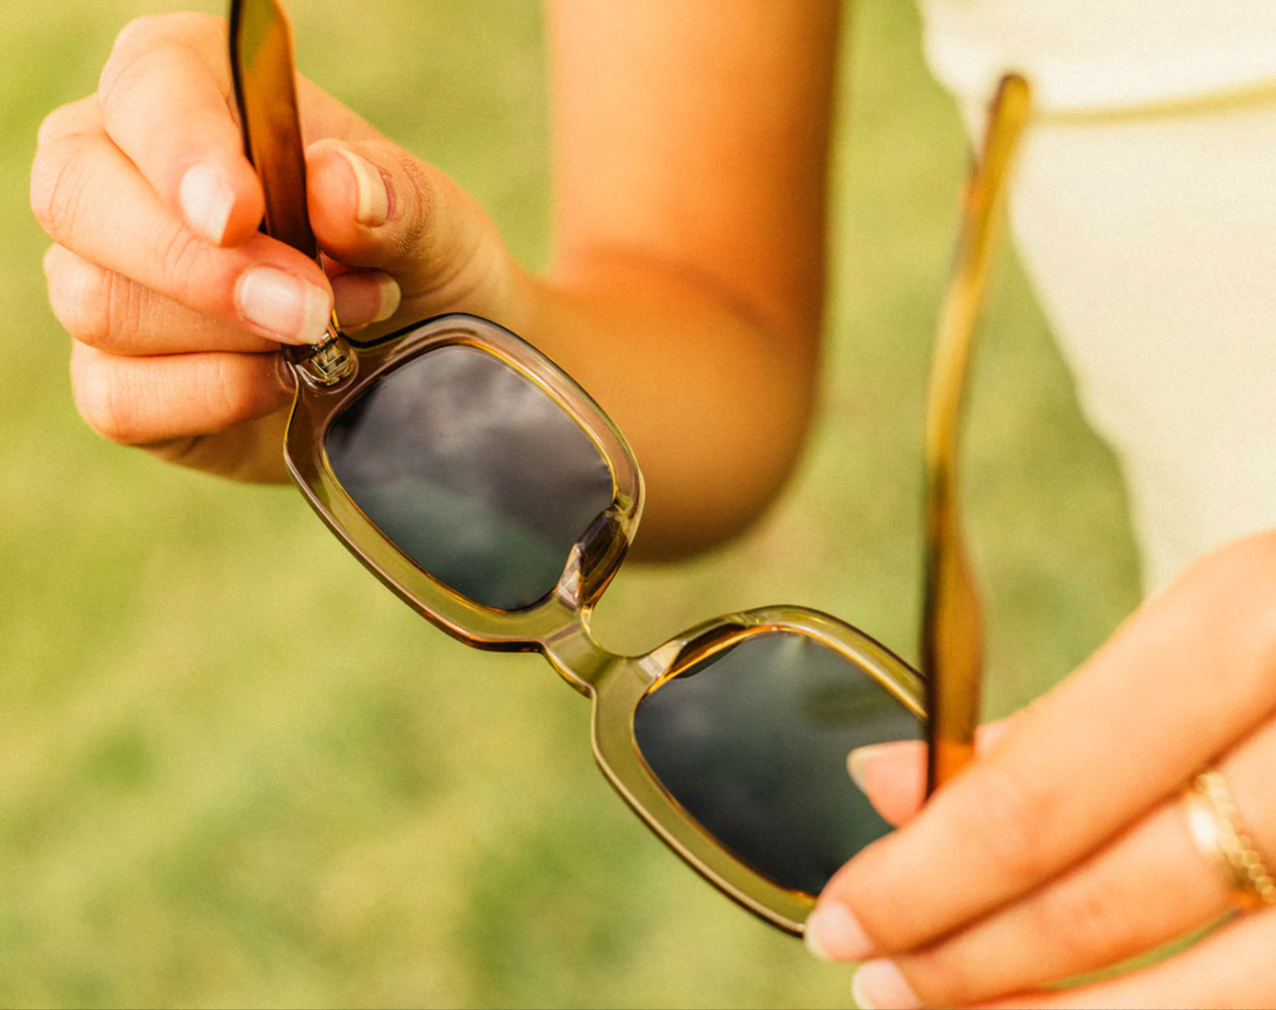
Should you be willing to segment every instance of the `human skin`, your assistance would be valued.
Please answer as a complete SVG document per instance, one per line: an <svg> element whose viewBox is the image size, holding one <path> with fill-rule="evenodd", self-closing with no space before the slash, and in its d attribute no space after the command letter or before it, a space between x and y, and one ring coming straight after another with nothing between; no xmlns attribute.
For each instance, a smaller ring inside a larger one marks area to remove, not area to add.
<svg viewBox="0 0 1276 1010"><path fill-rule="evenodd" d="M981 736L978 760L921 808L925 761L917 745L888 745L852 755L855 776L897 832L864 850L830 881L819 901L808 940L827 957L868 961L855 980L863 1003L881 1008L926 1006L1069 1007L1261 1007L1276 1004L1276 905L1232 921L1183 954L1112 980L1046 993L1039 986L1117 964L1209 924L1229 910L1219 872L1194 849L1178 799L1182 788L1203 766L1216 765L1229 783L1242 819L1269 868L1276 862L1276 794L1270 779L1276 756L1276 534L1264 533L1200 559L1169 589L1132 616L1094 656L1050 693Z"/></svg>
<svg viewBox="0 0 1276 1010"><path fill-rule="evenodd" d="M639 551L652 558L682 554L724 539L749 523L774 496L793 464L810 416L823 291L824 192L837 10L820 2L777 6L750 0L725 30L712 1L673 5L562 5L551 10L556 118L555 256L547 277L533 276L513 259L484 211L455 182L398 147L310 83L300 89L312 226L332 266L331 290L346 329L376 321L383 331L446 311L468 311L495 320L540 346L596 397L624 431L643 464L649 494ZM206 15L140 19L121 32L94 95L56 111L45 121L32 175L32 207L54 243L45 262L54 312L75 340L71 371L77 403L88 424L111 441L142 446L162 458L245 480L286 480L277 448L290 392L279 381L277 343L313 340L331 294L322 271L300 254L256 233L264 201L231 117L224 22ZM310 306L281 304L282 295L246 277L252 267L269 266L308 286ZM265 295L281 318L252 324L245 294ZM810 54L797 70L786 65L793 52ZM739 93L766 96L744 105Z"/></svg>
<svg viewBox="0 0 1276 1010"><path fill-rule="evenodd" d="M56 111L44 123L32 176L32 207L53 241L45 262L52 306L73 339L72 384L84 419L108 440L142 447L162 459L247 481L285 480L277 447L291 390L279 369L279 344L313 340L333 297L345 327L383 331L445 311L468 311L496 320L540 346L591 391L627 434L647 474L649 497L640 549L650 558L683 555L736 534L767 506L792 466L808 423L816 375L823 283L824 189L838 6L829 3L734 0L736 17L723 19L719 0L607 5L562 0L550 9L556 165L553 265L543 278L520 267L481 208L458 186L305 81L301 89L312 226L330 261L327 271L256 231L263 203L231 113L224 23L201 14L142 19L122 31L95 94ZM903 830L858 855L828 886L809 929L812 946L829 957L874 959L858 977L858 992L879 1007L1011 1000L1006 1005L1261 1005L1276 1000L1276 912L1255 913L1164 964L1115 981L1046 994L1035 987L1141 952L1222 912L1226 897L1216 874L1193 848L1173 797L1196 769L1218 761L1269 864L1276 863L1276 795L1263 771L1276 766L1276 535L1238 543L1193 567L1170 592L1148 605L1064 685L1004 727L972 768L920 811L920 758L906 747L861 753L855 763L869 795Z"/></svg>

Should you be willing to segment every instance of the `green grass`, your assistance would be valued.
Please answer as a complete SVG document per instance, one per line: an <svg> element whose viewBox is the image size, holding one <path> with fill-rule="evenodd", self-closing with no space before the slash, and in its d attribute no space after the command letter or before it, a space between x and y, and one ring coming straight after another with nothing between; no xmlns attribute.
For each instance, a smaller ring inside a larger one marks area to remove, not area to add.
<svg viewBox="0 0 1276 1010"><path fill-rule="evenodd" d="M155 4L139 0L80 0L72 6L9 0L0 29L0 125L8 142L0 156L0 312L5 323L0 391L0 1005L116 1006L153 1005L814 1006L848 1002L849 970L813 963L796 943L742 914L669 856L612 795L588 756L587 706L533 657L477 655L432 630L368 578L287 489L236 488L97 441L76 418L65 378L66 340L47 309L38 261L46 243L26 209L26 175L40 118L55 105L91 91L117 27ZM965 146L954 111L923 70L913 10L893 0L866 0L848 37L835 168L835 252L822 416L796 480L748 537L692 564L624 572L600 610L596 630L614 647L644 649L694 621L728 609L788 601L831 610L913 656L918 602L920 417L930 326L948 261ZM1078 418L1069 379L1019 273L1003 271L975 392L969 463L971 527L992 613L988 711L1005 712L1046 688L1099 642L1136 600L1135 563L1114 463ZM540 15L535 1L317 3L294 3L302 68L406 145L442 166L478 194L529 263L545 258L548 169Z"/></svg>

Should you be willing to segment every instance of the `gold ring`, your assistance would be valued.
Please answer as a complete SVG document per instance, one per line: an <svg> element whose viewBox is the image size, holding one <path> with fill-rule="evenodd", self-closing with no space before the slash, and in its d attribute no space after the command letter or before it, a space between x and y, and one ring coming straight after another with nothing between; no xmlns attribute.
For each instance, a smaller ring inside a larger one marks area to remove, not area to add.
<svg viewBox="0 0 1276 1010"><path fill-rule="evenodd" d="M1207 860L1217 868L1233 906L1244 911L1264 905L1276 905L1276 881L1263 862L1244 827L1224 777L1211 767L1198 774L1180 796L1190 834L1196 847Z"/></svg>

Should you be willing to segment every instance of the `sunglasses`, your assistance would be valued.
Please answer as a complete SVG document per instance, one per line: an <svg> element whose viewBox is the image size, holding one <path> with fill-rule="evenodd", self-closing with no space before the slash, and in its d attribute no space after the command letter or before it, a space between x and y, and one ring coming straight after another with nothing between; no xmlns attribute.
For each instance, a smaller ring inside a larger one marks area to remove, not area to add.
<svg viewBox="0 0 1276 1010"><path fill-rule="evenodd" d="M982 157L966 193L961 241L940 318L926 433L926 586L921 675L890 650L844 621L807 608L775 606L726 615L695 626L640 657L611 654L590 633L590 614L621 565L639 525L643 499L642 473L625 439L592 398L546 356L497 323L462 313L433 318L368 341L341 332L335 316L321 344L286 351L298 385L283 449L288 470L318 516L365 566L416 612L452 636L479 649L540 652L568 683L591 700L593 752L606 778L650 828L715 887L763 919L797 935L826 881L855 853L890 830L845 771L849 750L878 742L925 738L929 745L928 792L948 781L971 757L979 707L980 611L959 529L955 464L966 373L994 247L1010 161L1030 108L1027 84L1009 76L994 99ZM231 0L231 58L245 149L264 183L265 232L319 260L306 212L304 153L297 114L290 27L278 0Z"/></svg>

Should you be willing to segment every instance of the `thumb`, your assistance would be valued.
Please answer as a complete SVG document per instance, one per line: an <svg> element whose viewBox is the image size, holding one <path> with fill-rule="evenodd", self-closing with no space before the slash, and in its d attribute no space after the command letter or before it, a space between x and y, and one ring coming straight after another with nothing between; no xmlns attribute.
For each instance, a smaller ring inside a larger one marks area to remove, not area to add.
<svg viewBox="0 0 1276 1010"><path fill-rule="evenodd" d="M467 311L486 316L502 316L500 301L508 287L513 265L497 230L480 205L451 178L385 139L361 141L323 140L312 145L306 154L310 220L323 252L347 267L378 271L393 278L401 292L400 319L419 319L447 311Z"/></svg>

